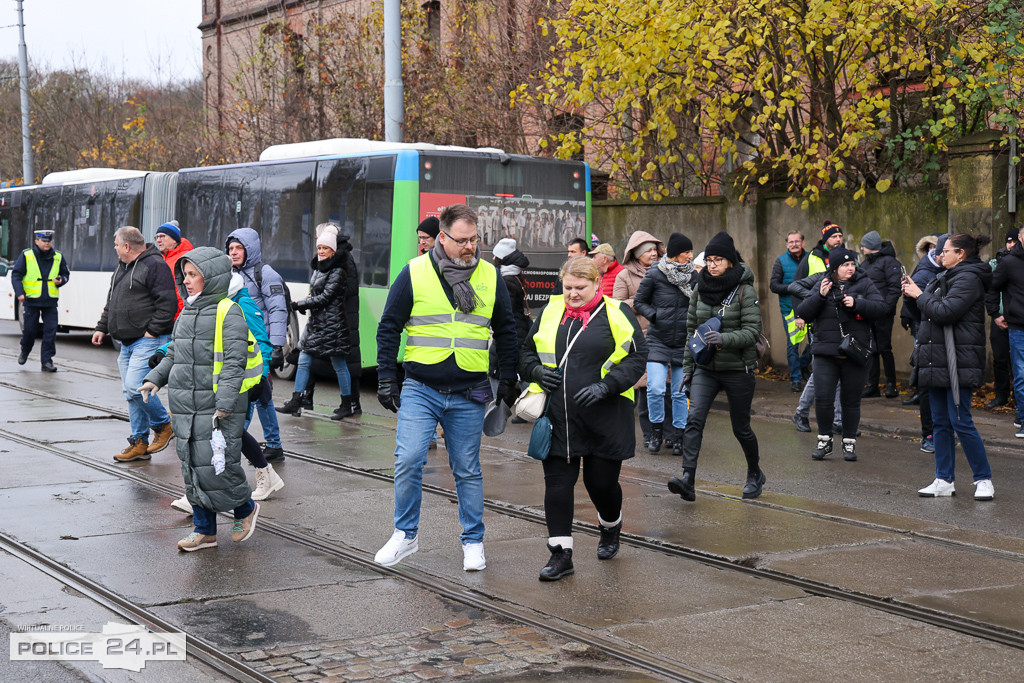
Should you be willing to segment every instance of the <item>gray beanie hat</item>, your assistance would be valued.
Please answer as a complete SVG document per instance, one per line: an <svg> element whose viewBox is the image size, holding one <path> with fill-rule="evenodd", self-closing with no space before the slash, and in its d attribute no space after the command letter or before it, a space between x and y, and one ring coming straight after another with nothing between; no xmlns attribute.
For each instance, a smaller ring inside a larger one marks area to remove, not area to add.
<svg viewBox="0 0 1024 683"><path fill-rule="evenodd" d="M882 246L882 239L877 231L872 230L864 235L860 243L860 245L870 250L875 251L880 250Z"/></svg>

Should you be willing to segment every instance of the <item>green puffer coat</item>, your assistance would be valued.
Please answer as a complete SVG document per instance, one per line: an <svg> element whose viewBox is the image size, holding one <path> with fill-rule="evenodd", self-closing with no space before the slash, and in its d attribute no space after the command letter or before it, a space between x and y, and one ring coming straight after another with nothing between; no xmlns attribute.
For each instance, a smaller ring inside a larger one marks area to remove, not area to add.
<svg viewBox="0 0 1024 683"><path fill-rule="evenodd" d="M230 511L246 503L251 498L251 491L240 463L242 434L248 402L247 394L239 394L244 375L247 355L248 327L241 308L237 305L230 308L224 321L223 338L224 361L215 395L213 388L213 353L217 303L227 296L231 274L231 262L227 255L213 247L200 247L182 256L176 265L175 279L183 300L189 297L183 283L183 265L190 261L205 278L203 290L194 302L186 303L174 326L173 339L166 356L144 379L159 386L168 385L169 409L188 500L192 504L217 512ZM213 468L211 439L214 412L219 409L232 414L218 423L226 441L225 470L219 476Z"/></svg>
<svg viewBox="0 0 1024 683"><path fill-rule="evenodd" d="M755 346L762 328L762 320L757 293L753 286L755 276L746 264L742 263L735 267L741 267L744 272L740 279L741 287L724 313L721 330L724 342L715 353L709 365L701 367L714 372L751 372L758 366L758 355ZM687 316L687 338L692 337L698 326L718 313L722 306L709 306L702 301L698 292L699 286L693 290ZM695 363L687 344L683 365L684 373L692 373Z"/></svg>

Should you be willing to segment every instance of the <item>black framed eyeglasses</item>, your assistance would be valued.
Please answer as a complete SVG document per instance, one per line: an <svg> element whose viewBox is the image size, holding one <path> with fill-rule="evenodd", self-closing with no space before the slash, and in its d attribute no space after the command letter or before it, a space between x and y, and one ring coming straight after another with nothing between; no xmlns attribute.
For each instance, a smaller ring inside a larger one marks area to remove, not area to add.
<svg viewBox="0 0 1024 683"><path fill-rule="evenodd" d="M465 247L467 244L475 246L479 243L480 239L479 234L469 238L457 239L453 237L448 233L444 231L441 231L446 237L460 247Z"/></svg>

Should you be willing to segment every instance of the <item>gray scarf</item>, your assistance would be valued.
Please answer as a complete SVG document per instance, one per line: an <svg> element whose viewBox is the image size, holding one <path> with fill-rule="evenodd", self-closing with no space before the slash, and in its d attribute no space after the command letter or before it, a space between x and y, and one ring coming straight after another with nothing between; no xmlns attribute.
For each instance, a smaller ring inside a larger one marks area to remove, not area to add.
<svg viewBox="0 0 1024 683"><path fill-rule="evenodd" d="M687 298L692 295L691 277L695 269L692 262L680 263L669 260L667 256L662 256L657 265L658 269L665 275L671 284L677 286Z"/></svg>
<svg viewBox="0 0 1024 683"><path fill-rule="evenodd" d="M445 280L452 286L457 310L468 314L478 306L478 299L475 291L469 281L479 263L480 247L478 246L471 265L463 265L449 258L442 245L439 239L430 253Z"/></svg>

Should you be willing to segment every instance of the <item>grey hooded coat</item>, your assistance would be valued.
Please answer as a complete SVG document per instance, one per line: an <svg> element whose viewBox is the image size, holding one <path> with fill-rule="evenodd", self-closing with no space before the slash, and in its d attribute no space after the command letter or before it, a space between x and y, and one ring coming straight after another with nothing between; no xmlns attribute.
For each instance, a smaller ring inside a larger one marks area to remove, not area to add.
<svg viewBox="0 0 1024 683"><path fill-rule="evenodd" d="M146 376L145 380L160 386L168 385L169 409L188 500L192 504L217 512L233 510L247 502L252 494L240 463L241 439L248 403L247 395L239 392L245 372L248 343L248 328L242 309L236 305L229 309L223 324L223 362L216 394L213 390L214 343L217 303L227 296L232 270L230 259L226 254L212 247L199 247L181 257L175 268L175 281L183 299L189 297L183 282L183 266L190 261L205 278L203 290L195 301L185 305L174 326L173 341L161 363ZM224 471L217 475L212 464L213 451L211 441L215 410L230 412L230 416L218 422L226 442Z"/></svg>
<svg viewBox="0 0 1024 683"><path fill-rule="evenodd" d="M242 275L250 295L264 314L265 322L270 343L274 346L284 346L286 342L287 329L289 314L285 292L285 281L271 266L262 263L262 250L259 234L251 228L239 228L230 233L225 243L225 252L232 241L238 241L245 250L246 257L241 267L234 269Z"/></svg>

